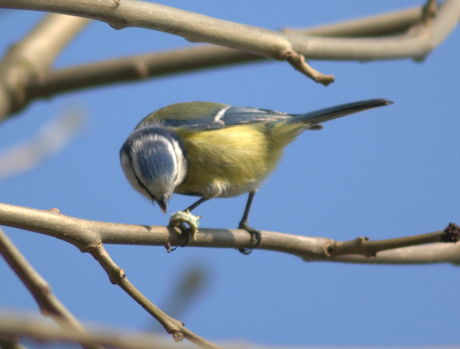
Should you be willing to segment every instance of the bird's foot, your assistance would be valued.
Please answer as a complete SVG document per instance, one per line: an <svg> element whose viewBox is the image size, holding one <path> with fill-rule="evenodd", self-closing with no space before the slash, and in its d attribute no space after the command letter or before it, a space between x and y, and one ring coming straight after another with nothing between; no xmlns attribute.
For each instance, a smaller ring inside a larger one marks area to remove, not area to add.
<svg viewBox="0 0 460 349"><path fill-rule="evenodd" d="M196 235L198 232L199 220L202 216L196 216L192 214L188 208L187 210L183 211L179 211L172 214L170 219L169 226L172 227L178 227L182 231L182 235L186 236L186 231L189 231L191 236L193 240L196 240ZM189 229L187 229L185 224L189 225ZM188 241L188 234L187 239L186 245Z"/></svg>
<svg viewBox="0 0 460 349"><path fill-rule="evenodd" d="M244 248L238 250L243 254L247 255L251 253L252 253L253 249L259 246L261 241L261 235L260 231L256 229L251 227L248 225L248 221L247 220L245 221L241 221L239 225L238 229L243 229L247 231L251 236L251 243L253 239L253 238L257 240L256 241L255 245L251 248Z"/></svg>

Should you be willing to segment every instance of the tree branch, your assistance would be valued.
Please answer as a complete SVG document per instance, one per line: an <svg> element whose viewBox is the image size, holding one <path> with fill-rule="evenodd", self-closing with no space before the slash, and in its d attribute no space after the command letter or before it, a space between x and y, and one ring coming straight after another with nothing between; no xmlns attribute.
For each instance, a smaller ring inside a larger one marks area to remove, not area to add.
<svg viewBox="0 0 460 349"><path fill-rule="evenodd" d="M433 19L436 15L437 10L437 6L436 4L437 0L428 0L427 4L423 7L422 18L421 22L428 26L432 25Z"/></svg>
<svg viewBox="0 0 460 349"><path fill-rule="evenodd" d="M143 333L131 333L118 329L106 330L108 329L93 330L83 333L69 330L68 328L58 328L38 317L13 314L0 315L0 334L7 336L24 336L41 342L56 343L82 343L88 346L93 346L100 345L112 348L125 349L155 349L159 348L170 349L177 348L177 345L167 343L164 338L158 335ZM90 327L95 328L94 323Z"/></svg>
<svg viewBox="0 0 460 349"><path fill-rule="evenodd" d="M284 33L299 34L314 36L331 37L371 37L391 35L399 33L405 32L411 27L421 21L424 7L419 6L415 7L371 16L363 18L345 21L332 24L323 25L311 28L299 29L285 28L281 30Z"/></svg>
<svg viewBox="0 0 460 349"><path fill-rule="evenodd" d="M51 317L59 325L64 329L77 333L83 334L87 332L73 315L59 300L52 292L51 287L30 264L7 236L0 227L0 253L12 269L25 285L36 301L40 308L42 315ZM82 344L83 348L94 349L101 348L98 346L86 346Z"/></svg>
<svg viewBox="0 0 460 349"><path fill-rule="evenodd" d="M0 315L0 334L17 335L23 336L36 341L48 343L69 343L84 342L102 345L113 348L120 349L156 349L160 348L169 349L177 349L177 345L171 345L164 341L162 337L156 335L143 333L130 332L124 329L109 329L97 326L100 330L94 330L85 335L69 333L53 326L40 318L31 316L5 315ZM224 348L235 349L269 349L274 346L262 346L246 342L233 341L226 344ZM452 349L452 346L424 346L423 347L411 346L410 349ZM275 348L284 349L288 349L293 347L285 346L278 346ZM311 349L311 346L303 347L298 345L297 349ZM190 349L190 346L181 346L181 348Z"/></svg>
<svg viewBox="0 0 460 349"><path fill-rule="evenodd" d="M10 48L0 63L0 122L4 121L8 116L24 106L25 102L25 94L24 89L32 81L39 81L43 78L58 55L63 49L86 25L89 21L83 18L51 14L44 17L42 21L25 37L19 42Z"/></svg>
<svg viewBox="0 0 460 349"><path fill-rule="evenodd" d="M41 81L31 82L26 91L27 100L30 100L90 87L157 77L190 71L236 64L266 60L267 58L250 53L236 50L221 46L206 45L118 58L68 67L49 71ZM283 32L317 36L342 37L353 37L374 36L394 34L404 31L421 20L422 8L419 7L376 16L306 29L294 30L284 28Z"/></svg>
<svg viewBox="0 0 460 349"><path fill-rule="evenodd" d="M48 71L41 79L30 81L24 88L21 106L17 105L15 111L23 107L33 99L47 97L58 94L85 88L115 83L140 80L208 68L263 60L267 59L261 56L220 46L203 45L193 47L119 58ZM306 29L294 30L284 30L285 32L315 36L344 37L364 37L388 35L392 35L406 31L412 26L423 21L423 7L418 7L376 16ZM4 6L4 0L0 0L0 6ZM328 58L316 57L316 59L332 59ZM304 55L309 58L309 52Z"/></svg>
<svg viewBox="0 0 460 349"><path fill-rule="evenodd" d="M220 347L202 338L186 328L182 322L171 317L158 308L151 302L136 288L129 282L123 269L119 268L110 257L101 242L98 245L89 247L86 252L91 253L93 257L97 260L109 276L111 283L119 286L160 323L170 335L171 334L176 342L180 342L185 338L204 349L220 349Z"/></svg>
<svg viewBox="0 0 460 349"><path fill-rule="evenodd" d="M360 61L367 61L385 59L412 58L419 61L425 57L444 40L457 24L459 20L460 12L460 0L446 0L438 9L436 17L433 20L431 25L425 25L421 22L417 24L405 34L389 37L371 39L347 38L321 38L308 36L292 35L288 36L294 48L299 54L304 54L307 59L357 60ZM308 48L308 52L303 51Z"/></svg>
<svg viewBox="0 0 460 349"><path fill-rule="evenodd" d="M161 5L139 1L129 1L115 2L111 0L99 1L96 6L93 2L86 0L56 0L51 3L37 2L33 0L0 0L0 7L49 11L83 16L100 20L108 23L113 27L119 29L131 26L157 30L181 36L190 42L206 42L237 49L278 60L287 60L297 68L300 64L305 67L299 70L307 74L312 71L305 64L291 58L297 55L304 55L306 59L359 60L391 59L411 57L418 60L424 57L443 40L457 24L460 11L460 0L445 0L431 26L423 26L424 30L412 31L406 35L375 39L342 39L322 38L280 33L265 29L217 19L206 16ZM330 82L330 78L321 74L319 81L326 84ZM317 73L310 76L317 77Z"/></svg>
<svg viewBox="0 0 460 349"><path fill-rule="evenodd" d="M0 315L0 334L17 335L21 335L40 342L53 343L69 343L84 342L102 345L113 348L120 349L155 349L159 348L170 349L177 349L177 345L171 345L164 341L162 337L151 334L130 332L124 329L109 329L96 326L101 330L91 331L85 335L71 333L61 330L39 318L30 316L6 315ZM232 341L224 346L230 349L269 349L274 346L263 346L245 342ZM410 349L452 349L452 346L441 346L424 346L423 347L411 346ZM311 349L311 346L303 347L298 345L297 349ZM275 348L284 349L288 349L288 346L278 346ZM190 349L190 346L185 346L186 349Z"/></svg>
<svg viewBox="0 0 460 349"><path fill-rule="evenodd" d="M439 231L428 236L424 234L403 238L377 241L353 240L346 242L339 242L328 238L300 236L266 231L262 231L262 239L257 249L268 250L288 253L302 258L307 261L327 261L372 264L411 264L444 263L460 264L460 244L438 244L426 246L415 246L438 241L446 241L446 231ZM89 252L103 243L112 244L147 245L165 246L167 245L182 246L186 240L180 233L179 229L160 226L149 226L109 223L79 219L63 215L56 209L48 211L27 208L5 204L0 204L0 224L36 232L55 237L73 244L83 252ZM190 241L187 246L193 247L250 248L252 243L251 238L245 230L231 229L200 229L196 240ZM455 229L447 235L455 236ZM378 253L374 258L367 257Z"/></svg>
<svg viewBox="0 0 460 349"><path fill-rule="evenodd" d="M15 335L5 336L0 335L0 348L5 349L28 349L23 345L19 342L19 338Z"/></svg>
<svg viewBox="0 0 460 349"><path fill-rule="evenodd" d="M115 264L103 246L97 232L97 224L104 230L104 222L101 227L98 222L87 221L87 226L81 219L79 223L72 218L58 214L58 210L54 209L50 211L42 211L46 214L50 214L55 217L65 217L61 223L54 221L58 226L54 229L62 239L79 247L81 251L90 253L99 263L107 273L111 282L119 286L156 319L161 323L168 333L172 335L177 343L185 338L204 349L221 349L219 347L190 331L179 321L169 316L159 309L129 282L123 270ZM51 314L56 322L66 330L71 330L76 333L84 334L85 330L51 292L50 287L24 258L0 228L0 252L11 267L21 279L39 304L43 314ZM78 239L78 231L87 230L87 235L83 241ZM78 225L76 230L69 228L71 218L73 225ZM49 224L52 220L43 217ZM70 234L65 238L65 230ZM96 228L95 233L91 230Z"/></svg>

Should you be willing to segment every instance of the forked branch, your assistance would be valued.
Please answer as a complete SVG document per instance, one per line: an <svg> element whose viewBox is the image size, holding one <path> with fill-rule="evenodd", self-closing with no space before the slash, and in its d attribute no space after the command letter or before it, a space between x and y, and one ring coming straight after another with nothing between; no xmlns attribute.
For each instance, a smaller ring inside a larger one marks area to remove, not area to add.
<svg viewBox="0 0 460 349"><path fill-rule="evenodd" d="M424 57L435 47L442 42L457 24L460 11L460 0L446 0L440 8L432 25L425 25L425 30L411 31L404 35L373 39L344 39L315 37L283 33L214 18L157 4L140 1L117 1L109 0L99 1L96 5L86 0L56 0L51 3L28 0L0 0L0 7L45 11L76 15L95 19L106 22L116 29L128 27L139 27L162 31L180 36L191 42L205 42L237 49L277 60L288 60L298 70L319 82L326 84L331 82L330 78L319 73L311 74L312 70L305 63L291 58L301 54L306 59L361 60L390 59L411 57L417 59Z"/></svg>
<svg viewBox="0 0 460 349"><path fill-rule="evenodd" d="M460 244L446 244L446 242L456 242L458 238L456 225L449 225L448 229L428 234L424 234L389 240L371 241L361 238L343 242L321 237L312 237L265 231L261 231L262 237L258 249L282 252L298 256L306 260L361 263L368 264L393 264L460 263ZM56 209L46 211L4 204L0 204L0 224L44 234L69 242L84 252L90 252L101 244L120 244L166 246L183 246L186 240L177 229L160 226L148 226L110 223L85 220L63 215ZM194 240L188 242L188 247L210 247L242 249L251 247L251 237L245 230L231 229L201 229Z"/></svg>
<svg viewBox="0 0 460 349"><path fill-rule="evenodd" d="M1 255L27 288L38 304L43 315L51 317L63 330L70 331L76 334L87 334L84 328L73 315L59 300L52 292L50 286L23 256L13 243L0 227L0 255ZM87 345L80 343L84 348L91 349L100 349L100 346Z"/></svg>
<svg viewBox="0 0 460 349"><path fill-rule="evenodd" d="M33 65L27 60L22 61L27 64L19 70L24 78L19 81L11 81L0 88L0 120L21 109L32 100L79 89L119 82L132 81L207 68L266 59L287 60L293 67L317 81L327 85L333 81L333 76L321 74L306 64L305 59L332 60L353 60L364 61L384 59L412 58L420 61L442 42L457 24L460 13L460 0L446 0L433 17L435 2L431 1L426 6L350 21L302 30L286 30L282 33L216 19L159 5L137 1L100 1L97 6L85 0L54 1L50 3L30 0L0 0L0 7L49 11L75 14L105 21L117 28L128 26L138 26L180 35L189 40L213 43L223 46L200 46L109 60L55 70L39 69L39 80L30 77L37 75L36 69L31 70L25 68ZM0 65L4 77L11 76L11 67L6 63L8 54ZM157 21L158 17L166 14L174 17L172 21ZM43 48L37 58L48 52ZM160 10L149 12L144 9ZM57 28L53 33L61 33Z"/></svg>

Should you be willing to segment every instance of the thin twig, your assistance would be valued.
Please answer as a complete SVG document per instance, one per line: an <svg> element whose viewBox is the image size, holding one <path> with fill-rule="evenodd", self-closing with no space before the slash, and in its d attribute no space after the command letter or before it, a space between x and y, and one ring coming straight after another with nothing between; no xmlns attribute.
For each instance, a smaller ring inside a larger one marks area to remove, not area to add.
<svg viewBox="0 0 460 349"><path fill-rule="evenodd" d="M416 245L433 242L416 235L399 240L389 245L387 240L370 242L374 251L380 251L376 257L371 258L363 257L369 255L368 246L350 248L355 242L336 242L329 238L303 236L265 231L261 231L262 237L258 249L282 252L298 256L306 260L359 263L370 264L410 264L443 263L460 264L460 244L436 244L425 247ZM36 232L55 237L73 244L82 251L86 252L102 243L111 244L148 245L165 246L169 244L175 246L182 246L186 240L180 233L179 229L169 228L161 226L150 226L109 223L85 220L62 215L57 209L46 211L4 204L0 204L0 224ZM245 230L231 229L201 229L197 235L197 239L189 242L188 247L212 247L241 249L251 247L251 238ZM329 246L345 246L337 256L327 250ZM440 237L445 233L437 232Z"/></svg>
<svg viewBox="0 0 460 349"><path fill-rule="evenodd" d="M413 236L383 240L371 241L367 238L360 237L353 240L341 242L332 241L325 246L326 253L332 256L355 254L361 255L367 257L375 257L378 252L397 248L401 248L411 246L421 245L439 242L458 242L460 237L460 228L451 222L445 230L426 234L422 234Z"/></svg>
<svg viewBox="0 0 460 349"><path fill-rule="evenodd" d="M89 252L100 264L108 275L111 282L119 286L156 319L161 323L168 333L172 335L175 341L180 341L185 338L204 349L219 349L219 347L197 335L188 329L179 321L169 316L160 310L129 282L123 270L116 265L100 242L95 244L94 240L98 240L98 236L89 231L93 238L93 242L88 242L82 246L80 242L77 244L83 252ZM43 314L52 316L60 325L65 325L67 329L71 329L75 331L84 333L86 331L73 316L59 301L51 292L51 288L46 282L33 268L25 259L6 236L0 228L0 252L4 257L8 263L20 278L35 298L41 309ZM91 223L85 227L81 226L80 229L92 230ZM51 210L53 216L61 216L57 210Z"/></svg>
<svg viewBox="0 0 460 349"><path fill-rule="evenodd" d="M420 21L424 7L419 6L415 7L366 17L357 19L351 20L309 28L298 29L284 28L280 31L287 33L300 34L312 36L333 37L374 37L398 34L405 32L411 27Z"/></svg>
<svg viewBox="0 0 460 349"><path fill-rule="evenodd" d="M325 59L327 58L335 60L352 60L365 61L391 59L406 58L412 58L416 60L426 56L445 39L452 30L456 27L460 13L460 0L447 0L437 9L437 14L430 26L416 24L416 30L409 29L407 33L400 35L372 39L368 38L363 39L357 38L341 38L317 37L297 35L289 35L288 38L297 52L304 55L306 59Z"/></svg>
<svg viewBox="0 0 460 349"><path fill-rule="evenodd" d="M326 86L335 81L334 75L325 75L317 71L308 65L305 61L305 56L300 55L293 51L291 51L286 53L286 61L290 63L295 69L301 72L305 75L309 77L316 82L320 83Z"/></svg>
<svg viewBox="0 0 460 349"><path fill-rule="evenodd" d="M0 228L0 253L23 282L37 301L43 314L50 316L61 326L66 330L72 331L76 333L84 334L87 332L78 321L52 293L49 285L33 268L20 253ZM105 250L101 243L96 246L88 245L85 251L91 253L94 258L98 261L109 276L111 282L118 285L156 319L160 322L169 334L171 334L176 342L181 341L184 337L204 349L219 349L219 347L200 337L184 327L181 322L172 318L163 312L152 303L139 291L129 282L123 270L116 265ZM85 348L95 348L97 347L89 346Z"/></svg>
<svg viewBox="0 0 460 349"><path fill-rule="evenodd" d="M119 286L158 321L173 338L176 342L180 342L185 338L204 349L220 349L220 347L206 340L187 329L182 322L171 317L158 308L151 302L136 288L129 282L123 269L119 268L111 258L101 243L97 244L99 245L89 247L87 251L99 262L108 275L111 282Z"/></svg>
<svg viewBox="0 0 460 349"><path fill-rule="evenodd" d="M32 266L25 258L6 235L0 227L0 253L9 265L24 284L35 299L40 308L42 314L50 317L58 323L59 325L67 330L77 333L83 333L87 332L73 315L57 298L53 293L50 286ZM90 348L95 349L100 347L92 346L82 346L85 348Z"/></svg>

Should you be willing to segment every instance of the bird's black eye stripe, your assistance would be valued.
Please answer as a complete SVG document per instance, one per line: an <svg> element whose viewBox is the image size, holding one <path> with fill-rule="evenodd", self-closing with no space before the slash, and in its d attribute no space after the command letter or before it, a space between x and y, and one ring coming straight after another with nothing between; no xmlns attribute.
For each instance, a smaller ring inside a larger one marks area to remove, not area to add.
<svg viewBox="0 0 460 349"><path fill-rule="evenodd" d="M153 200L154 199L155 199L152 193L150 193L148 189L142 182L138 177L136 173L134 172L136 178L140 187L144 189L149 193Z"/></svg>
<svg viewBox="0 0 460 349"><path fill-rule="evenodd" d="M152 200L157 201L158 201L155 197L143 183L140 179L136 173L134 168L133 165L132 157L130 152L127 152L127 153L131 168L136 179L140 187L146 190L146 192L150 195Z"/></svg>
<svg viewBox="0 0 460 349"><path fill-rule="evenodd" d="M147 191L147 192L151 197L152 201L158 201L155 197L149 190L141 181L138 177L136 173L133 171L138 182L138 183L140 186L141 187Z"/></svg>

